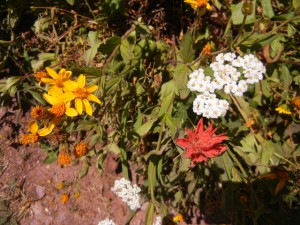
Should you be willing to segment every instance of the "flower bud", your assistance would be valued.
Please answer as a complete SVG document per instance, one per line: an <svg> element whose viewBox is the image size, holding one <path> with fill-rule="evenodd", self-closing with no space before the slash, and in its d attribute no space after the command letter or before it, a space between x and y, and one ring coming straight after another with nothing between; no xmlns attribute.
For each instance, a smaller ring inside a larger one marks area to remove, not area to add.
<svg viewBox="0 0 300 225"><path fill-rule="evenodd" d="M242 7L242 11L243 15L247 16L252 14L253 10L253 5L252 1L250 1L246 0L243 5Z"/></svg>

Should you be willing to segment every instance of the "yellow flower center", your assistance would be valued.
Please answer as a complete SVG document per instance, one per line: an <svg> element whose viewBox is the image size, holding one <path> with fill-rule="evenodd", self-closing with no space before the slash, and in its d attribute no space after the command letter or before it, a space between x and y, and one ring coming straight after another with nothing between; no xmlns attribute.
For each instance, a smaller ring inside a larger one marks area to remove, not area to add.
<svg viewBox="0 0 300 225"><path fill-rule="evenodd" d="M21 140L20 141L22 145L25 145L32 144L38 141L39 136L37 135L39 134L24 134L21 136Z"/></svg>
<svg viewBox="0 0 300 225"><path fill-rule="evenodd" d="M88 90L85 88L76 88L74 92L74 94L75 94L77 98L84 99L86 99L89 94Z"/></svg>
<svg viewBox="0 0 300 225"><path fill-rule="evenodd" d="M202 49L203 54L208 55L211 53L211 45L210 44L206 44L203 49L203 51Z"/></svg>
<svg viewBox="0 0 300 225"><path fill-rule="evenodd" d="M64 115L66 111L66 107L64 103L60 103L62 104L57 104L53 105L51 109L50 110L51 113L56 116L59 117Z"/></svg>
<svg viewBox="0 0 300 225"><path fill-rule="evenodd" d="M55 80L55 85L60 88L63 88L64 87L63 83L63 79L61 78L59 78Z"/></svg>

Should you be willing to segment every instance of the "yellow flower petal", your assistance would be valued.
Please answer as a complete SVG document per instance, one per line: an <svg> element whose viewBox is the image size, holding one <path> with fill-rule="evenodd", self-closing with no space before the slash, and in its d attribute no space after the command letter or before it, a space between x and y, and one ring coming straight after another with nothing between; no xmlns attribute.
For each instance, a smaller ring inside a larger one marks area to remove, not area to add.
<svg viewBox="0 0 300 225"><path fill-rule="evenodd" d="M41 82L43 82L43 83L52 85L55 84L55 80L54 80L51 78L41 78Z"/></svg>
<svg viewBox="0 0 300 225"><path fill-rule="evenodd" d="M95 95L91 94L89 95L88 95L87 99L88 99L95 102L99 104L103 104L102 103Z"/></svg>
<svg viewBox="0 0 300 225"><path fill-rule="evenodd" d="M47 67L46 66L46 70L50 76L54 79L58 79L59 77L59 75L54 71L56 70L51 69L53 68Z"/></svg>
<svg viewBox="0 0 300 225"><path fill-rule="evenodd" d="M63 81L64 89L64 90L69 91L73 91L78 87L78 83L74 81L69 80L64 82Z"/></svg>
<svg viewBox="0 0 300 225"><path fill-rule="evenodd" d="M62 89L56 86L53 86L49 88L48 93L49 95L54 96L52 97L58 96L62 94L63 94L63 93Z"/></svg>
<svg viewBox="0 0 300 225"><path fill-rule="evenodd" d="M58 123L62 120L61 119L60 117L57 117L53 118L49 124L47 124L49 125L43 128L38 131L39 136L46 136L50 134Z"/></svg>
<svg viewBox="0 0 300 225"><path fill-rule="evenodd" d="M58 98L58 99L66 103L67 102L71 101L71 100L75 99L76 95L72 92L68 92L64 93L56 98Z"/></svg>
<svg viewBox="0 0 300 225"><path fill-rule="evenodd" d="M70 108L67 108L65 114L70 117L74 117L78 115L78 111L77 113L76 109L72 108L68 107Z"/></svg>
<svg viewBox="0 0 300 225"><path fill-rule="evenodd" d="M98 86L96 85L91 85L93 86L89 86L87 89L89 93L91 93L97 90L98 88Z"/></svg>
<svg viewBox="0 0 300 225"><path fill-rule="evenodd" d="M77 98L75 100L75 107L79 115L80 114L81 116L83 109L82 100Z"/></svg>
<svg viewBox="0 0 300 225"><path fill-rule="evenodd" d="M92 115L93 112L91 104L87 101L89 100L84 99L83 101L82 99L85 109L85 110L88 115Z"/></svg>
<svg viewBox="0 0 300 225"><path fill-rule="evenodd" d="M78 86L79 88L83 88L85 85L85 80L86 80L85 76L81 74L78 78L77 80Z"/></svg>
<svg viewBox="0 0 300 225"><path fill-rule="evenodd" d="M39 128L37 123L34 121L30 121L29 124L29 131L33 134L37 133L38 129Z"/></svg>
<svg viewBox="0 0 300 225"><path fill-rule="evenodd" d="M49 104L54 105L58 103L56 99L57 98L52 97L52 96L47 94L43 94L43 97Z"/></svg>

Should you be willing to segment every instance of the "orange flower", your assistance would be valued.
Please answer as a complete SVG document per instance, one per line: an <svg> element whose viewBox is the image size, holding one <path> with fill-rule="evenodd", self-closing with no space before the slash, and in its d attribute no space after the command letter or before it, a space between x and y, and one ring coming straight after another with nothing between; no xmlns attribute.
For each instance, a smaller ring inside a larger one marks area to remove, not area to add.
<svg viewBox="0 0 300 225"><path fill-rule="evenodd" d="M65 194L61 195L61 201L64 205L69 199L69 196L71 195L68 194Z"/></svg>
<svg viewBox="0 0 300 225"><path fill-rule="evenodd" d="M210 158L216 157L221 154L226 150L226 146L220 144L222 141L227 139L227 135L221 134L213 136L217 129L213 129L213 125L210 123L209 127L204 131L203 118L201 118L198 123L197 127L195 131L187 129L186 128L187 138L177 139L176 142L178 145L186 149L185 158L191 158L193 167L197 163L201 162L206 161Z"/></svg>
<svg viewBox="0 0 300 225"><path fill-rule="evenodd" d="M38 82L39 80L39 85L40 85L42 81L41 82L42 78L44 78L48 77L48 74L46 72L42 71L39 71L37 72L33 75L36 79Z"/></svg>
<svg viewBox="0 0 300 225"><path fill-rule="evenodd" d="M60 152L58 156L58 161L60 165L64 167L71 163L71 156L68 152L64 151L62 152Z"/></svg>
<svg viewBox="0 0 300 225"><path fill-rule="evenodd" d="M202 53L205 55L209 55L211 52L211 45L210 44L206 44L202 50Z"/></svg>
<svg viewBox="0 0 300 225"><path fill-rule="evenodd" d="M43 107L39 106L37 106L33 108L31 112L31 116L34 118L39 120L43 120L49 118L50 114L48 110Z"/></svg>
<svg viewBox="0 0 300 225"><path fill-rule="evenodd" d="M296 109L300 109L300 97L296 97L292 99L292 102L294 106Z"/></svg>
<svg viewBox="0 0 300 225"><path fill-rule="evenodd" d="M75 157L78 158L79 158L83 156L87 153L87 145L83 142L78 143L75 147L74 152Z"/></svg>
<svg viewBox="0 0 300 225"><path fill-rule="evenodd" d="M184 222L185 221L183 215L179 213L177 216L173 217L173 222Z"/></svg>

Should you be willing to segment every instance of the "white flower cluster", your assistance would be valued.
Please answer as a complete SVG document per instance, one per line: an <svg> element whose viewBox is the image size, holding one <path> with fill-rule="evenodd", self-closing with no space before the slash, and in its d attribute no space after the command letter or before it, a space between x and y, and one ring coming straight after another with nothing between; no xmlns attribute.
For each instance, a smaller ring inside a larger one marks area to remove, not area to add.
<svg viewBox="0 0 300 225"><path fill-rule="evenodd" d="M104 219L106 220L100 221L98 225L115 225L115 224L112 220L108 219Z"/></svg>
<svg viewBox="0 0 300 225"><path fill-rule="evenodd" d="M121 180L116 180L111 190L119 196L122 200L124 202L129 206L131 210L135 210L141 207L140 202L139 204L140 199L138 194L139 194L141 190L136 184L132 185L131 185L130 181L129 181L124 178L119 179Z"/></svg>
<svg viewBox="0 0 300 225"><path fill-rule="evenodd" d="M158 216L159 217L156 217L155 223L152 224L154 225L162 225L162 217Z"/></svg>
<svg viewBox="0 0 300 225"><path fill-rule="evenodd" d="M263 79L263 75L266 71L265 67L253 54L245 55L244 57L238 56L234 53L220 53L216 58L216 62L211 63L210 67L213 72L213 77L205 75L204 70L201 68L192 72L189 76L189 80L187 87L192 91L200 93L194 101L193 106L193 111L197 114L209 118L217 118L224 115L229 108L229 103L225 100L218 99L214 93L217 90L223 89L225 93L237 96L243 96L243 93L247 91L249 84L253 84Z"/></svg>

